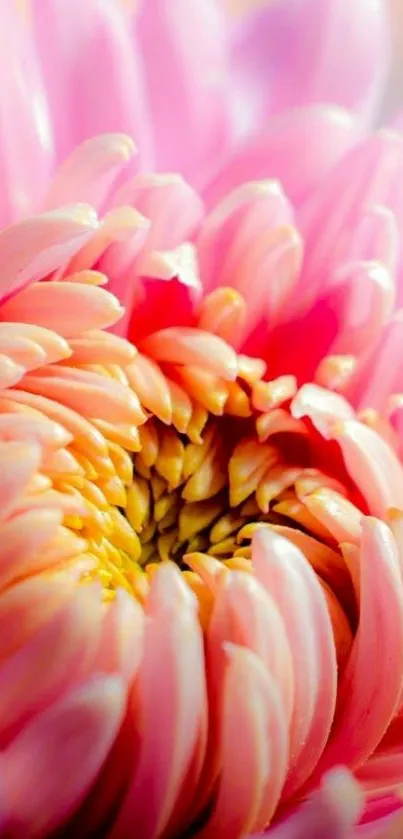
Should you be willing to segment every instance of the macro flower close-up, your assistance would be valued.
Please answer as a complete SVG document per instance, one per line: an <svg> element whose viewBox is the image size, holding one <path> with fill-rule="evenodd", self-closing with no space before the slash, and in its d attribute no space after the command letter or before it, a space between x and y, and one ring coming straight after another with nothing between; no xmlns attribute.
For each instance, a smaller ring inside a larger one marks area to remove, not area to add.
<svg viewBox="0 0 403 839"><path fill-rule="evenodd" d="M0 15L0 839L397 839L403 835L403 138L397 91L397 3L368 0L2 0Z"/></svg>

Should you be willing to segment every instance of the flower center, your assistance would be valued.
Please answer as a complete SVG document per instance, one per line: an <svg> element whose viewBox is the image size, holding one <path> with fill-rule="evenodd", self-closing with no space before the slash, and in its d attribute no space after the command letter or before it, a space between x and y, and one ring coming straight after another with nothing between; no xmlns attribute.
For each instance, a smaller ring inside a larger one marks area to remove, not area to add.
<svg viewBox="0 0 403 839"><path fill-rule="evenodd" d="M319 576L332 615L340 662L349 651L355 621L351 583L345 563L337 544L324 524L310 512L303 500L305 494L319 488L344 489L335 477L312 467L311 433L303 422L294 419L288 410L289 400L267 411L257 410L252 403L252 385L244 381L237 385L247 401L240 399L219 417L198 403L184 431L151 415L138 431L137 451L130 452L113 443L115 478L95 482L93 488L107 496L109 504L101 511L99 504L92 522L76 522L77 527L89 542L89 554L95 567L84 575L84 579L101 581L105 600L114 599L116 587L123 586L141 600L146 598L149 579L160 562L173 561L180 567L199 600L201 624L206 625L212 604L206 580L227 568L250 571L251 541L256 528L273 527L304 551ZM274 383L260 382L261 406L264 392L275 389Z"/></svg>

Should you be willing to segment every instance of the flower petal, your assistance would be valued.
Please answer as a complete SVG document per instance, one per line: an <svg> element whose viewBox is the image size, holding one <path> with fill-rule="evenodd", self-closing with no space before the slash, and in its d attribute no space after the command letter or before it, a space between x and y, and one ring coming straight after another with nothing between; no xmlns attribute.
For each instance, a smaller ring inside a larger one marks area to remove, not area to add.
<svg viewBox="0 0 403 839"><path fill-rule="evenodd" d="M227 89L229 81L226 71L226 50L224 18L220 5L212 0L205 0L201 3L194 0L156 0L140 4L140 11L134 15L134 29L141 45L149 105L158 149L157 158L158 169L164 171L180 170L191 183L200 186L204 182L209 170L223 152L227 138ZM180 101L181 107L174 107Z"/></svg>
<svg viewBox="0 0 403 839"><path fill-rule="evenodd" d="M103 208L112 186L118 175L135 152L134 144L130 137L123 134L104 134L84 142L75 149L67 160L59 167L46 196L44 203L44 209L51 209L78 202L89 203L99 211Z"/></svg>
<svg viewBox="0 0 403 839"><path fill-rule="evenodd" d="M351 114L335 107L318 106L294 110L272 117L268 126L253 134L251 139L246 139L221 168L219 173L207 186L203 194L207 205L210 209L232 189L250 181L274 177L281 183L286 194L295 206L299 206L311 195L331 169L358 140L362 130ZM301 167L301 158L305 162Z"/></svg>
<svg viewBox="0 0 403 839"><path fill-rule="evenodd" d="M352 652L340 686L335 721L330 740L317 769L318 774L341 761L355 769L363 764L379 743L396 711L401 696L403 677L401 664L403 655L403 587L396 545L388 527L376 519L363 519L360 565L360 616L359 625Z"/></svg>
<svg viewBox="0 0 403 839"><path fill-rule="evenodd" d="M24 220L0 231L0 248L2 255L2 264L0 274L0 301L23 289L26 285L46 276L61 265L67 264L71 257L91 234L97 225L97 218L92 208L85 205L75 205Z"/></svg>
<svg viewBox="0 0 403 839"><path fill-rule="evenodd" d="M145 651L131 710L136 716L139 741L136 765L120 811L110 835L112 839L126 839L134 823L142 839L153 839L162 833L173 811L192 760L197 743L205 699L204 670L202 640L193 595L183 582L177 569L172 564L163 564L153 578L148 601L148 621L145 634Z"/></svg>
<svg viewBox="0 0 403 839"><path fill-rule="evenodd" d="M273 531L261 530L254 535L252 547L252 560L257 578L272 596L284 620L294 664L294 713L290 733L290 754L289 773L284 794L288 798L308 779L324 748L332 723L336 698L337 681L336 656L331 623L323 592L315 574L301 552L290 542Z"/></svg>
<svg viewBox="0 0 403 839"><path fill-rule="evenodd" d="M117 677L97 677L69 694L33 720L1 755L2 782L2 797L6 804L8 817L16 835L14 826L18 825L18 836L24 836L28 839L38 839L47 835L65 821L78 807L98 774L115 738L124 713L125 693L121 680Z"/></svg>
<svg viewBox="0 0 403 839"><path fill-rule="evenodd" d="M31 19L54 124L58 162L62 162L83 140L109 132L122 132L135 139L139 149L139 159L143 165L150 165L152 152L149 121L146 106L141 61L130 33L126 10L123 4L111 3L107 0L88 0L83 4L78 0L72 0L67 4L62 0L34 0L31 4ZM98 100L102 91L102 107Z"/></svg>
<svg viewBox="0 0 403 839"><path fill-rule="evenodd" d="M275 680L271 677L258 657L248 650L226 643L226 651L229 661L225 678L223 703L222 766L218 791L213 813L206 825L199 833L200 839L212 839L218 835L224 839L238 839L253 829L263 829L270 820L280 794L287 764L287 729Z"/></svg>
<svg viewBox="0 0 403 839"><path fill-rule="evenodd" d="M1 194L0 209L0 228L33 211L41 201L50 175L53 162L53 140L48 111L41 84L38 65L28 30L20 19L16 4L1 4L0 12L1 56L0 89L0 190Z"/></svg>
<svg viewBox="0 0 403 839"><path fill-rule="evenodd" d="M358 0L353 4L341 4L336 0L275 0L270 3L258 4L256 9L245 15L241 23L233 59L233 70L236 87L241 89L241 97L249 96L255 105L255 114L282 111L302 104L332 102L371 118L378 103L386 76L389 45L386 8L376 0ZM266 81L274 79L271 85Z"/></svg>

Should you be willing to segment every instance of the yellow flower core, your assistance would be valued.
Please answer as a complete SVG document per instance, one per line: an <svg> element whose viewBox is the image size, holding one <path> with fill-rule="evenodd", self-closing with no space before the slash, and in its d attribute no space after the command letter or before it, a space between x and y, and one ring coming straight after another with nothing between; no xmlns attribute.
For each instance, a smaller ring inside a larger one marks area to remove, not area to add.
<svg viewBox="0 0 403 839"><path fill-rule="evenodd" d="M180 384L171 382L172 411L169 421L158 418L138 396L146 413L143 425L125 428L94 422L107 441L108 457L103 458L87 450L85 454L74 452L82 474L66 476L58 480L57 489L85 498L87 516L67 516L64 524L85 540L85 558L93 566L83 574L83 581L100 580L105 601L114 599L116 588L122 586L143 602L147 594L149 579L159 562L175 561L199 600L201 624L206 625L212 604L212 596L206 581L224 568L250 570L251 540L256 527L274 527L293 541L307 554L321 581L337 633L344 640L339 650L341 656L351 636L345 614L344 592L351 588L345 563L329 532L301 501L301 489L312 491L334 487L334 479L311 467L309 436L303 423L292 418L286 407L296 383L289 376L270 382L263 381L264 365L260 360L239 357L239 377L232 383L202 371L182 370ZM130 384L130 373L117 368L103 368L102 374Z"/></svg>

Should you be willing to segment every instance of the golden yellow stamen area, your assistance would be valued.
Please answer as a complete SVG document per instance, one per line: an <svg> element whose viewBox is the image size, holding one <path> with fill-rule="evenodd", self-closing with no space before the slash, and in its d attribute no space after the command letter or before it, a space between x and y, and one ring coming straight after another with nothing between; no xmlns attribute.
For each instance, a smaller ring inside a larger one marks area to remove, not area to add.
<svg viewBox="0 0 403 839"><path fill-rule="evenodd" d="M279 530L305 553L322 582L336 634L341 632L340 656L345 656L350 637L342 594L349 589L349 573L338 546L324 524L311 513L303 498L322 487L333 487L333 479L310 466L310 453L302 423L292 420L287 409L295 385L291 376L271 382L262 381L266 366L260 360L239 356L239 373L234 381L226 381L210 371L188 365L168 372L160 398L148 386L147 370L161 386L162 374L142 356L129 373L103 367L103 375L139 384L139 398L146 421L135 427L114 426L102 421L93 422L106 440L107 454L100 456L98 450L74 451L78 469L53 480L57 489L84 500L86 514L65 516L64 524L85 541L88 566L82 581L99 580L105 601L112 600L118 587L122 587L144 602L151 577L160 562L174 561L180 568L199 601L200 622L205 626L211 613L215 578L228 570L251 571L251 541L256 530L265 526Z"/></svg>

